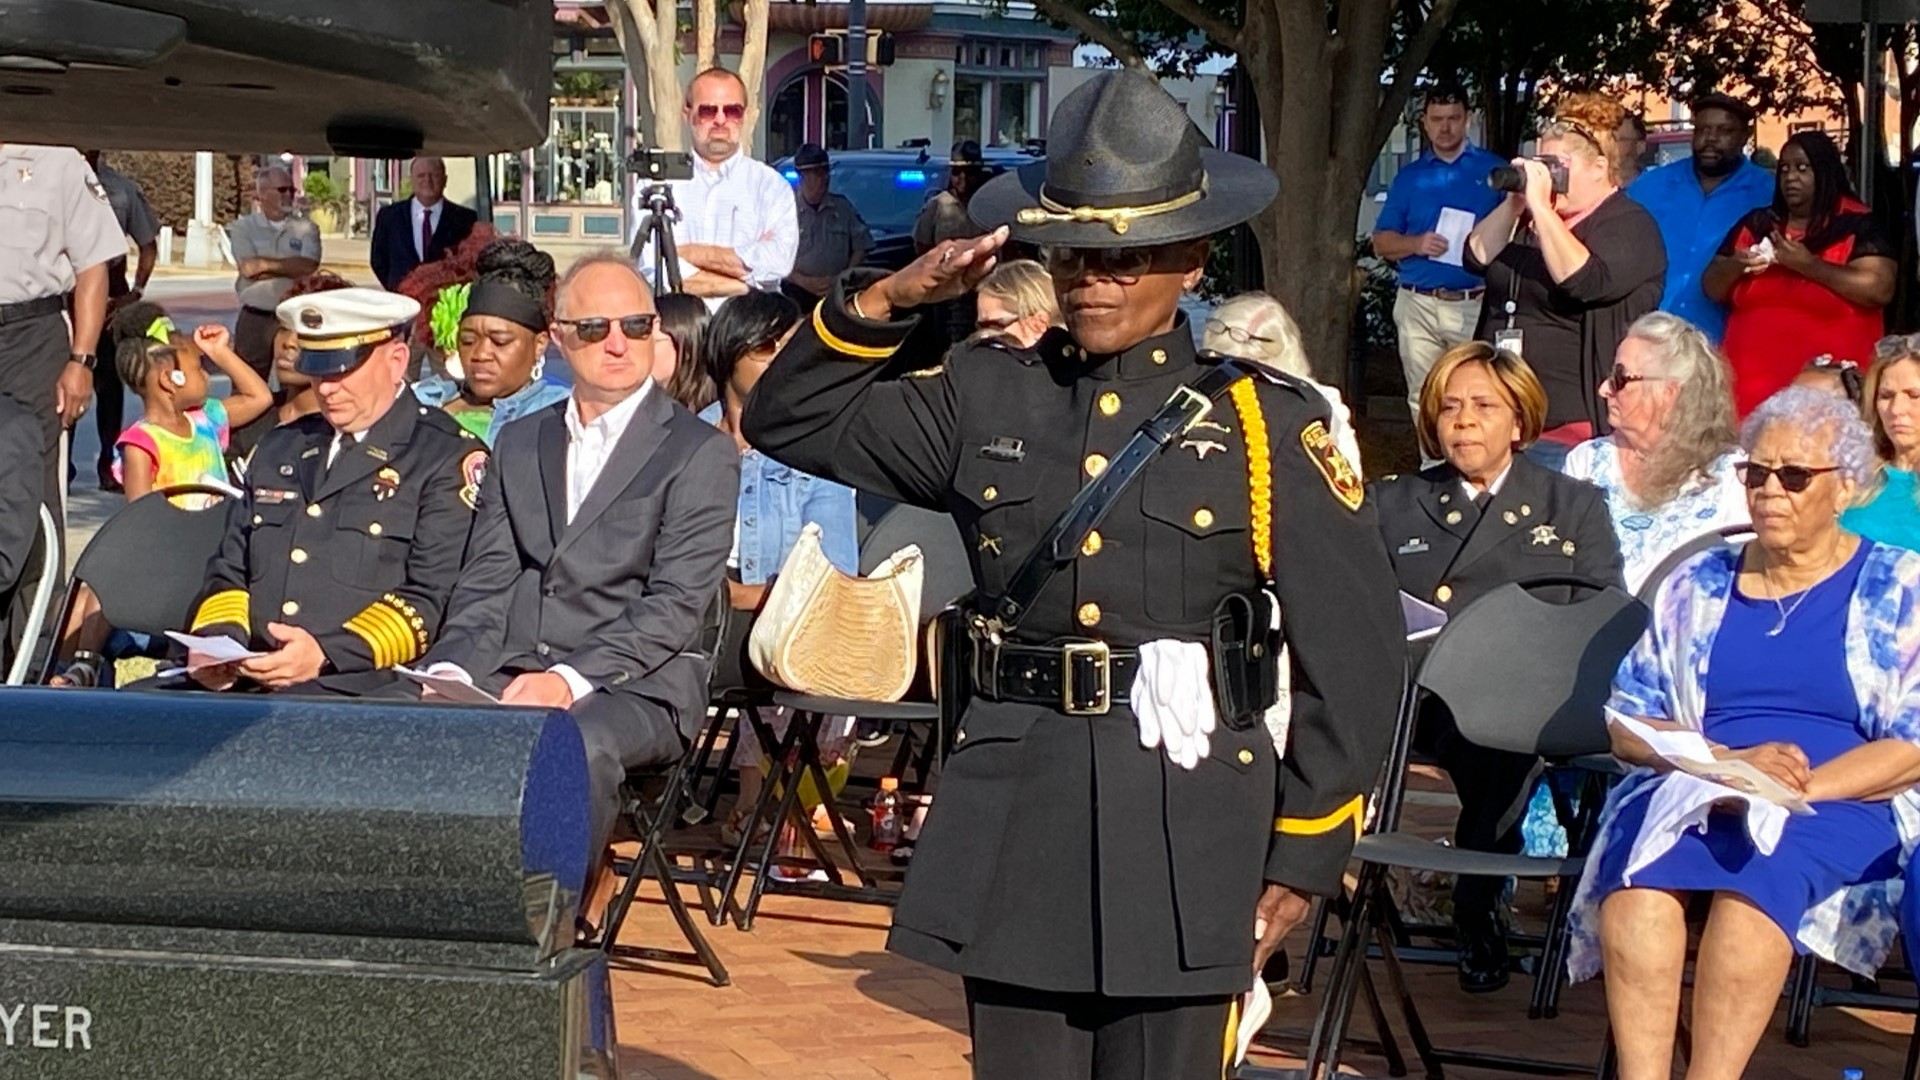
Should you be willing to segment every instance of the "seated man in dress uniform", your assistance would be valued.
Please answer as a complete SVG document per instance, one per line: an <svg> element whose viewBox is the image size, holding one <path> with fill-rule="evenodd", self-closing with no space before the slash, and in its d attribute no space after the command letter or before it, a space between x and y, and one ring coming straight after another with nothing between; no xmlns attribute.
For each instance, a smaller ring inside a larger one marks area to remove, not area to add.
<svg viewBox="0 0 1920 1080"><path fill-rule="evenodd" d="M296 370L314 380L322 410L269 432L254 451L244 496L232 501L226 537L208 567L206 586L189 628L194 635L229 637L267 655L234 663L205 665L205 657L189 655L192 681L205 689L254 688L277 690L317 680L327 690L350 692L390 683L382 669L413 662L428 651L457 577L488 457L486 448L440 410L423 407L405 384L411 324L421 314L415 300L378 290L350 288L292 298L278 306L277 319L299 337Z"/></svg>
<svg viewBox="0 0 1920 1080"><path fill-rule="evenodd" d="M1219 367L1198 357L1178 300L1201 278L1210 237L1258 213L1277 193L1272 173L1251 160L1210 150L1179 104L1147 77L1102 73L1060 101L1047 159L989 181L969 207L988 236L942 242L896 275L850 270L770 366L743 416L747 441L780 462L892 499L952 513L972 556L979 600L942 652L941 672L964 672L971 689L895 917L889 948L964 977L978 1080L1217 1080L1234 1048L1234 1004L1316 895L1335 896L1393 728L1404 668L1404 632L1387 554L1357 474L1333 444L1325 398L1308 383L1280 374ZM1025 351L1000 340L957 345L944 369L891 378L889 360L913 328L895 313L962 294L986 275L1007 239L1043 246L1066 323ZM1105 517L1048 535L1085 484L1102 477ZM1164 695L1135 681L1147 669L1184 675L1185 691ZM1270 705L1290 708L1290 726L1264 722ZM1136 431L1171 434L1157 455Z"/></svg>

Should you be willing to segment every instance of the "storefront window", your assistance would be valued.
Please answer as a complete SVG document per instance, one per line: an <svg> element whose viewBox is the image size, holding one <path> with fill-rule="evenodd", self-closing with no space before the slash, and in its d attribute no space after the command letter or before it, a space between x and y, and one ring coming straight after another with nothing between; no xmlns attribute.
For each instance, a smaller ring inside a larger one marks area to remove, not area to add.
<svg viewBox="0 0 1920 1080"><path fill-rule="evenodd" d="M973 140L985 143L990 141L983 129L983 117L986 111L987 83L981 79L957 78L953 85L954 141Z"/></svg>
<svg viewBox="0 0 1920 1080"><path fill-rule="evenodd" d="M617 204L620 200L621 164L617 110L610 108L557 108L553 109L553 136L546 147L545 174L537 167L535 180L546 188L542 202L561 203Z"/></svg>
<svg viewBox="0 0 1920 1080"><path fill-rule="evenodd" d="M1032 136L1031 118L1036 96L1037 83L1003 79L998 86L998 120L994 142L1002 146L1021 146Z"/></svg>

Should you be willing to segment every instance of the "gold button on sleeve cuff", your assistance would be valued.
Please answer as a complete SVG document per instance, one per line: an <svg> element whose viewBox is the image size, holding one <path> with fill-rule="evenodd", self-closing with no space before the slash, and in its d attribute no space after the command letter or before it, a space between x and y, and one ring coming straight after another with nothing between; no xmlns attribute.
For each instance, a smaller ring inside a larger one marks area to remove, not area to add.
<svg viewBox="0 0 1920 1080"><path fill-rule="evenodd" d="M237 624L251 634L249 606L250 602L249 594L245 590L231 589L216 593L201 602L191 623L190 630L196 631L209 626L228 624Z"/></svg>
<svg viewBox="0 0 1920 1080"><path fill-rule="evenodd" d="M1306 836L1323 835L1350 824L1357 842L1362 832L1365 804L1364 795L1356 795L1350 801L1331 813L1317 818L1278 817L1275 822L1275 832L1284 835Z"/></svg>

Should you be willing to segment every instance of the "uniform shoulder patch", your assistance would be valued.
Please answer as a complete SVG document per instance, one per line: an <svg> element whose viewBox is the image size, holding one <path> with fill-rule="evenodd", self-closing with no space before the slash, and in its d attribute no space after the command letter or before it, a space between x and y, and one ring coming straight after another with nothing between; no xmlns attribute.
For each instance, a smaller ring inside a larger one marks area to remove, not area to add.
<svg viewBox="0 0 1920 1080"><path fill-rule="evenodd" d="M1334 496L1351 511L1358 511L1364 499L1364 486L1357 471L1341 452L1323 422L1316 420L1303 429L1300 437L1303 448L1320 472Z"/></svg>
<svg viewBox="0 0 1920 1080"><path fill-rule="evenodd" d="M92 171L88 170L85 176L85 186L87 190L98 202L109 204L110 200L106 188Z"/></svg>
<svg viewBox="0 0 1920 1080"><path fill-rule="evenodd" d="M462 501L470 510L477 510L479 491L489 459L489 453L484 449L474 449L465 454L460 463L460 472L463 483L459 493Z"/></svg>

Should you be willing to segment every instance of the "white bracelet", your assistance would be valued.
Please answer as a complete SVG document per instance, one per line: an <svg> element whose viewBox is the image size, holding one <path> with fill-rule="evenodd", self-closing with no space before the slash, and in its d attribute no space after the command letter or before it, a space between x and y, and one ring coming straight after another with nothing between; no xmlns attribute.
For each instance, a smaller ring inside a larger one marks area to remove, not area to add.
<svg viewBox="0 0 1920 1080"><path fill-rule="evenodd" d="M854 314L863 320L868 321L875 321L863 311L859 303L860 292L855 292L850 298L850 305Z"/></svg>

